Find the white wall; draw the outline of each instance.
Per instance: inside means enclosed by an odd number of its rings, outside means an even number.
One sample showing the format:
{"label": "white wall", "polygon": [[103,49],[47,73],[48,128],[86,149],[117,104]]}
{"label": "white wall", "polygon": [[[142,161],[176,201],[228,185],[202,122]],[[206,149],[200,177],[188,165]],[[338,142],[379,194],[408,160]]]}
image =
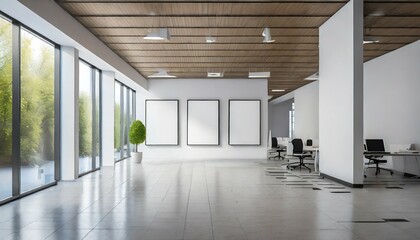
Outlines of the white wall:
{"label": "white wall", "polygon": [[61,86],[60,118],[61,122],[60,126],[61,130],[60,139],[61,144],[60,149],[61,153],[60,174],[62,180],[72,180],[76,179],[78,175],[79,163],[78,159],[79,157],[79,133],[78,128],[79,122],[78,120],[79,108],[78,104],[79,100],[79,58],[77,49],[70,47],[62,47],[61,58],[61,63],[63,67],[61,69]]}
{"label": "white wall", "polygon": [[276,104],[269,104],[269,130],[271,130],[271,133],[272,137],[288,137],[289,135],[289,112],[292,108],[292,104],[294,101],[294,99],[289,99],[289,100]]}
{"label": "white wall", "polygon": [[294,100],[295,106],[295,133],[294,137],[303,139],[305,143],[306,139],[319,139],[319,81],[314,82],[306,85],[296,90],[294,94],[295,96]]}
{"label": "white wall", "polygon": [[320,171],[324,174],[331,176],[351,184],[363,184],[363,44],[363,1],[351,0],[326,22],[320,28],[320,34],[319,38],[320,46],[319,114]]}
{"label": "white wall", "polygon": [[101,141],[102,145],[102,166],[114,166],[114,108],[115,80],[115,76],[114,72],[102,71],[102,97],[101,101],[102,107],[101,115],[102,113],[102,137]]}
{"label": "white wall", "polygon": [[[179,126],[180,142],[179,146],[149,146],[141,145],[140,150],[144,152],[144,161],[163,160],[182,160],[209,159],[259,159],[266,158],[267,154],[268,122],[267,91],[267,79],[157,79],[155,80],[149,80],[149,92],[143,92],[137,95],[137,116],[144,121],[144,99],[179,99]],[[262,142],[261,146],[228,146],[228,99],[261,99],[261,136]],[[187,99],[220,99],[220,146],[187,146]]]}
{"label": "white wall", "polygon": [[[408,45],[365,63],[364,67],[364,138],[380,138],[384,139],[387,150],[390,144],[416,144],[416,149],[420,149],[420,99],[419,95],[420,87],[420,41]],[[393,162],[397,170],[417,174],[419,173],[417,163],[411,159],[406,160],[404,167],[402,159],[397,159]]]}

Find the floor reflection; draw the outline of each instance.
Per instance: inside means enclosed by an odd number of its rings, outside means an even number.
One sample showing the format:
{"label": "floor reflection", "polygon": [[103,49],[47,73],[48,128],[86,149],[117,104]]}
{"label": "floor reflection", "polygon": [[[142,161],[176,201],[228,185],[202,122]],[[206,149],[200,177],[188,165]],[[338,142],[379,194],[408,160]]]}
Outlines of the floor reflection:
{"label": "floor reflection", "polygon": [[[0,239],[182,239],[326,239],[418,239],[420,235],[418,228],[420,224],[420,201],[420,182],[415,179],[407,181],[396,176],[388,177],[387,185],[377,184],[381,178],[367,178],[372,184],[363,189],[352,189],[303,170],[287,171],[282,162],[249,160],[194,161],[187,162],[163,161],[148,162],[137,164],[128,159],[117,163],[116,168],[105,167],[100,170],[84,176],[73,182],[59,182],[57,186],[53,187],[0,207]],[[409,222],[384,222],[388,219],[405,219]],[[386,188],[394,184],[401,188]]]}

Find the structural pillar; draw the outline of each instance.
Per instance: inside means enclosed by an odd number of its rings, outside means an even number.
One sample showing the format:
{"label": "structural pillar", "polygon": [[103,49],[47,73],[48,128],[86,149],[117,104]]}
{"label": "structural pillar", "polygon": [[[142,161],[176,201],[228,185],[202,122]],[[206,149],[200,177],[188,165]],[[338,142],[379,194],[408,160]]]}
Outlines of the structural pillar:
{"label": "structural pillar", "polygon": [[359,187],[363,186],[363,86],[363,1],[357,0],[351,0],[334,15],[320,27],[319,41],[320,51],[319,68],[320,72],[319,89],[319,118],[320,170],[321,174],[334,178],[349,186]]}
{"label": "structural pillar", "polygon": [[115,83],[115,73],[111,71],[102,71],[102,125],[102,166],[114,166],[115,161],[114,158],[114,105]]}
{"label": "structural pillar", "polygon": [[79,53],[77,49],[72,47],[62,46],[61,49],[61,165],[60,163],[61,180],[75,180],[78,176],[79,144],[79,133],[78,128],[79,124],[78,121],[79,109],[78,105],[79,97]]}

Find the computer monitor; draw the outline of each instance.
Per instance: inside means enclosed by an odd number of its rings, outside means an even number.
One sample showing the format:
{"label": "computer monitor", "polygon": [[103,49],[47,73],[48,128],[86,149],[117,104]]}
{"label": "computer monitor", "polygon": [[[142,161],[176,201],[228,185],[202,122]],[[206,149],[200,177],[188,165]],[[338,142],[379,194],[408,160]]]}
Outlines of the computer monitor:
{"label": "computer monitor", "polygon": [[366,139],[366,143],[367,151],[384,152],[385,152],[385,149],[383,139]]}

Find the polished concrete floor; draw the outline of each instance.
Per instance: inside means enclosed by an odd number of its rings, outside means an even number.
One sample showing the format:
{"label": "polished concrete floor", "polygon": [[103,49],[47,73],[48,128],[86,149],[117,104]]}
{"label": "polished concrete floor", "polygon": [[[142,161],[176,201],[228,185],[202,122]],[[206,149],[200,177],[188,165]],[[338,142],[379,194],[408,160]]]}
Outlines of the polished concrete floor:
{"label": "polished concrete floor", "polygon": [[420,239],[420,184],[418,180],[383,174],[384,182],[379,178],[369,177],[365,189],[351,189],[303,170],[287,171],[281,162],[248,160],[145,163],[141,165],[126,160],[117,164],[116,168],[106,168],[83,177],[73,182],[61,182],[56,186],[0,207],[0,239],[63,239],[190,239],[194,240],[207,239],[256,239],[327,240],[331,239],[344,240],[352,239],[381,240],[391,239],[393,240]]}

